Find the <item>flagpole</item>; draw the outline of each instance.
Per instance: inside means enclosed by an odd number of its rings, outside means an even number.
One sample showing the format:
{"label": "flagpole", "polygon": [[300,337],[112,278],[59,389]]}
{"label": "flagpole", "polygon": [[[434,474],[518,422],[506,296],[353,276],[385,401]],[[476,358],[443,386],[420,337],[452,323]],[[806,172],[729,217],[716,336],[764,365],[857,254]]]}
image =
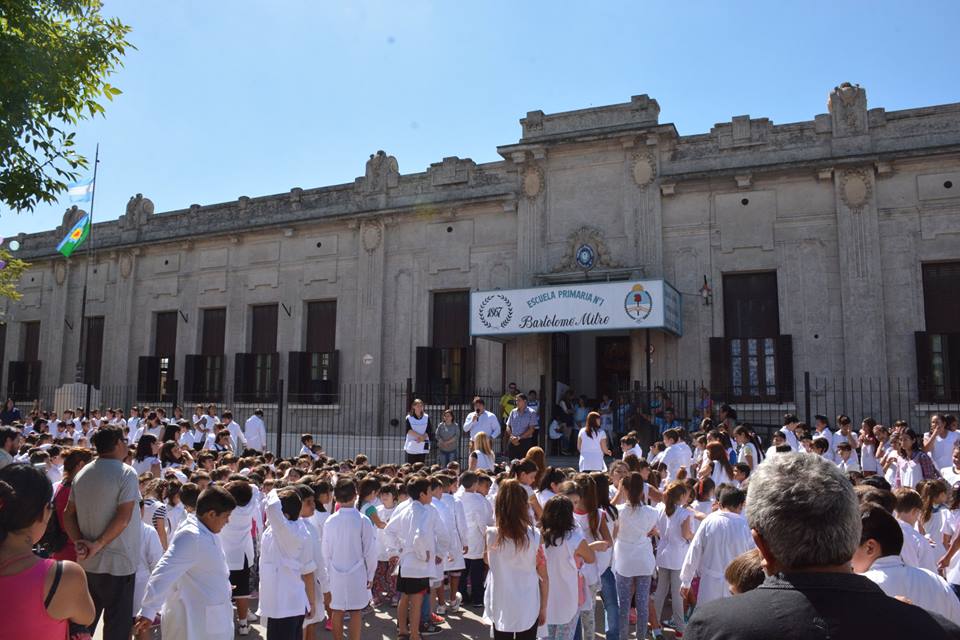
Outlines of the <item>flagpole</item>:
{"label": "flagpole", "polygon": [[85,334],[88,334],[85,319],[90,261],[93,247],[92,233],[97,171],[99,162],[99,142],[96,146],[90,209],[88,213],[89,219],[89,230],[87,240],[87,260],[85,266],[84,281],[82,295],[80,326],[80,339],[76,377],[76,382],[85,384],[84,418],[89,418],[89,408],[91,393],[91,388],[85,373],[85,346]]}

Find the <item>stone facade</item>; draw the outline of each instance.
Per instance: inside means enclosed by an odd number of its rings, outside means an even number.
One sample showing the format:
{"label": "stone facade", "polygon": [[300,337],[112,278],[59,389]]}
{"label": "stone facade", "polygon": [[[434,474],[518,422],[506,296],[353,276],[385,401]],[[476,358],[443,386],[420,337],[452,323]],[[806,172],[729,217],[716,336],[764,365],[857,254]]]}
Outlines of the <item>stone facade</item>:
{"label": "stone facade", "polygon": [[[313,189],[293,188],[287,193],[159,213],[147,196],[135,195],[120,220],[95,224],[96,262],[89,275],[87,314],[106,316],[102,384],[129,384],[137,378],[137,356],[151,354],[154,312],[179,310],[182,319],[177,336],[178,371],[184,354],[198,353],[200,309],[227,307],[226,381],[233,378],[231,354],[248,350],[251,304],[282,303],[278,331],[282,373],[287,352],[303,350],[305,300],[337,299],[336,340],[343,382],[398,382],[415,375],[415,348],[430,344],[431,292],[460,289],[481,290],[583,280],[570,258],[579,238],[591,237],[600,254],[592,278],[666,278],[684,294],[683,338],[655,333],[652,374],[655,379],[710,379],[708,338],[723,335],[723,273],[777,270],[781,332],[793,336],[794,370],[823,376],[916,375],[913,332],[924,329],[921,261],[960,260],[960,103],[890,112],[867,106],[865,90],[845,83],[829,93],[828,112],[805,122],[776,125],[768,119],[737,116],[703,134],[680,136],[672,124],[660,123],[658,102],[644,94],[621,104],[555,114],[527,113],[518,143],[497,147],[502,161],[484,164],[451,156],[419,173],[401,174],[397,159],[381,151],[371,155],[364,172],[354,183]],[[44,387],[73,381],[79,342],[78,326],[85,261],[83,252],[65,261],[53,249],[78,212],[68,210],[59,229],[20,237],[22,257],[34,263],[19,286],[24,299],[7,307],[6,361],[20,359],[22,322],[40,319]],[[500,388],[508,377],[526,388],[536,387],[550,367],[550,338],[534,334],[499,343],[477,340],[476,385]],[[644,379],[638,333],[633,338],[631,378]],[[706,307],[696,294],[707,276],[716,303]]]}

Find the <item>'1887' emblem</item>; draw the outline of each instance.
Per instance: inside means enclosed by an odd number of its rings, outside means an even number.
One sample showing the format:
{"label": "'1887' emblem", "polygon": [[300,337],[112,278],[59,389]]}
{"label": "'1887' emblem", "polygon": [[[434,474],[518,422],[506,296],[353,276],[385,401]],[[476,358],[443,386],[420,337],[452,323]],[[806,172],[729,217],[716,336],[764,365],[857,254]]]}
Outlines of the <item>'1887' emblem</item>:
{"label": "'1887' emblem", "polygon": [[488,329],[505,329],[511,322],[513,315],[513,310],[509,299],[502,294],[493,294],[484,298],[480,304],[478,312],[481,323]]}

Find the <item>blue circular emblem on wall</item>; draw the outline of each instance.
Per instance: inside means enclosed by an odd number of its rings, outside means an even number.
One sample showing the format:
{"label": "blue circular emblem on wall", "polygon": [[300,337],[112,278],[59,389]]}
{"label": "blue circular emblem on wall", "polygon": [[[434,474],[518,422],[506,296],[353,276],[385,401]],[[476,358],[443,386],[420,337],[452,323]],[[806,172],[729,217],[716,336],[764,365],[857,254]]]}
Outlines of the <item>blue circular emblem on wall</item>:
{"label": "blue circular emblem on wall", "polygon": [[587,244],[582,244],[577,250],[575,257],[576,263],[581,269],[588,270],[592,269],[595,264],[595,260],[596,256],[595,251],[591,245]]}

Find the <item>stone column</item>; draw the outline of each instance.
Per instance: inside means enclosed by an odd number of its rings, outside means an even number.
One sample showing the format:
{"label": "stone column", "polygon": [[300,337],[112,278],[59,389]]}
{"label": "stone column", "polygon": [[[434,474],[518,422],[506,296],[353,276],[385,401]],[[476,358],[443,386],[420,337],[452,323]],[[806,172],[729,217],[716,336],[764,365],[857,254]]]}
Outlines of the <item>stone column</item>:
{"label": "stone column", "polygon": [[[65,337],[68,330],[65,321],[67,319],[69,282],[71,273],[71,266],[69,260],[57,258],[52,263],[54,281],[48,313],[41,321],[41,358],[42,364],[41,387],[57,387],[62,382],[60,377],[65,347]],[[9,359],[20,359],[22,354],[14,352]],[[74,326],[74,331],[80,332],[80,326]],[[63,382],[73,382],[71,377]]]}
{"label": "stone column", "polygon": [[382,336],[385,326],[404,326],[400,319],[388,319],[384,322],[384,307],[383,302],[385,273],[384,268],[384,239],[385,225],[381,219],[369,219],[360,223],[358,230],[359,236],[357,292],[356,354],[362,355],[369,354],[374,358],[372,364],[360,367],[358,371],[357,381],[364,383],[380,383],[381,379],[383,351],[382,346]]}
{"label": "stone column", "polygon": [[539,148],[529,152],[524,151],[513,153],[511,158],[518,167],[520,186],[520,197],[517,203],[517,268],[513,285],[519,287],[532,286],[535,275],[543,269],[541,248],[545,227],[543,223],[546,210],[545,149]]}
{"label": "stone column", "polygon": [[879,221],[875,197],[875,177],[872,167],[846,168],[835,173],[836,206],[844,337],[844,372],[847,377],[874,376],[886,377],[887,373],[884,316],[884,296],[880,255],[875,248],[880,246]]}
{"label": "stone column", "polygon": [[627,176],[626,184],[633,184],[636,188],[624,189],[624,211],[629,212],[627,230],[634,238],[634,264],[642,265],[644,278],[659,278],[663,275],[662,219],[661,196],[657,181],[659,173],[659,162],[658,139],[654,133],[643,137],[629,139],[624,142]]}
{"label": "stone column", "polygon": [[[136,263],[140,250],[135,248],[128,251],[122,251],[115,255],[116,263],[116,275],[112,298],[108,300],[109,313],[105,314],[105,329],[102,380],[103,386],[126,385],[133,387],[137,384],[137,362],[140,355],[139,350],[132,348],[131,337],[137,310],[135,300],[136,274]],[[145,320],[139,325],[141,332],[149,332],[149,321]],[[135,389],[131,389],[127,397],[128,401],[127,407],[132,404]],[[183,373],[181,367],[175,370]]]}

